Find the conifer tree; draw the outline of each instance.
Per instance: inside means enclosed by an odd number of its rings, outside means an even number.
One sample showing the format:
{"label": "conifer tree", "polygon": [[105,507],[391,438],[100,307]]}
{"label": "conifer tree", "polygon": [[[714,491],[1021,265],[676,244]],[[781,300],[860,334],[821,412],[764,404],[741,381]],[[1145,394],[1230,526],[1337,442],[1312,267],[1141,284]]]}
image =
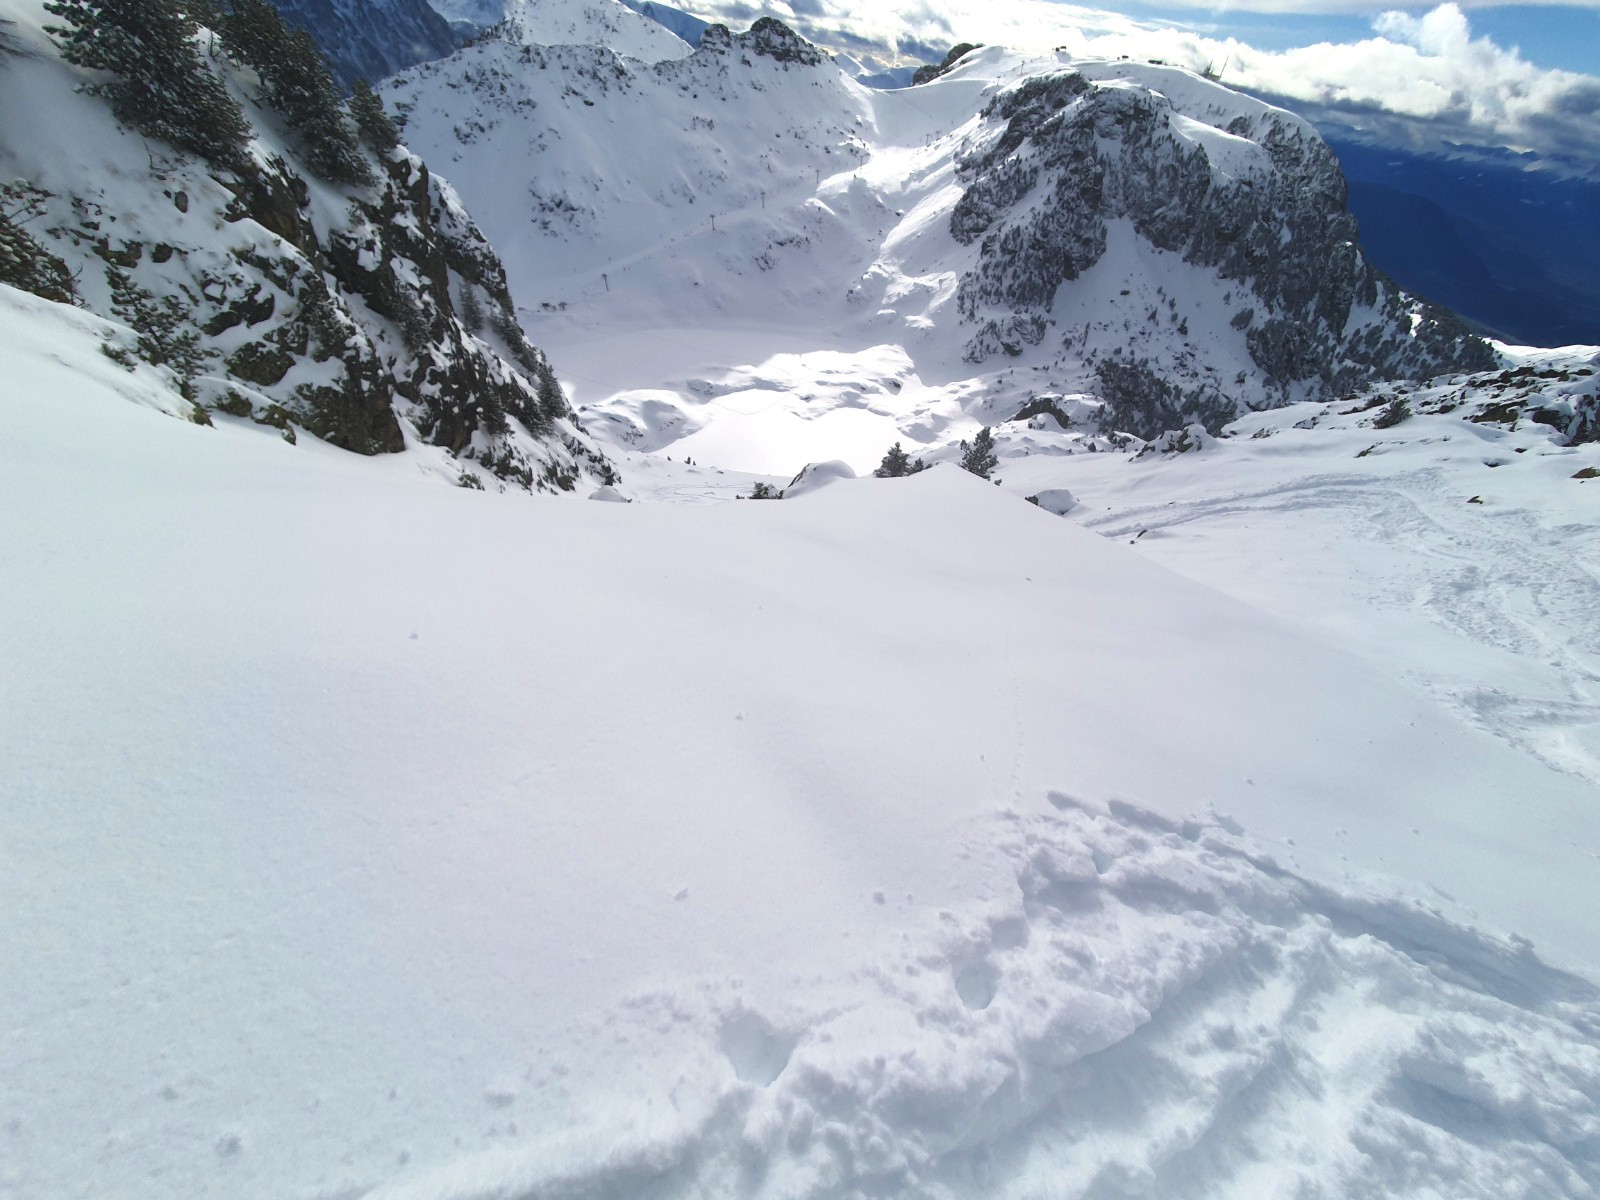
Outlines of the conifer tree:
{"label": "conifer tree", "polygon": [[370,184],[372,175],[341,102],[339,92],[310,34],[288,26],[275,6],[265,0],[233,0],[222,19],[220,32],[229,51],[240,61],[256,70],[266,87],[268,101],[283,114],[303,143],[305,163],[317,176],[336,184]]}
{"label": "conifer tree", "polygon": [[136,331],[139,356],[153,365],[170,367],[177,376],[181,395],[192,399],[192,379],[205,365],[209,356],[200,346],[197,332],[192,328],[192,314],[186,313],[171,296],[158,299],[139,285],[123,270],[109,265],[106,272],[111,291],[113,312]]}
{"label": "conifer tree", "polygon": [[75,298],[75,279],[63,260],[46,249],[23,228],[23,223],[42,214],[48,194],[26,185],[0,185],[0,278],[2,282],[47,299],[63,303],[72,303]]}
{"label": "conifer tree", "polygon": [[372,90],[364,78],[355,80],[349,104],[350,112],[356,123],[362,139],[369,147],[380,155],[394,149],[400,142],[399,132],[394,122],[385,110],[381,100]]}
{"label": "conifer tree", "polygon": [[90,89],[106,97],[119,121],[148,136],[159,138],[215,164],[237,169],[246,163],[244,147],[250,133],[247,121],[219,78],[203,62],[195,44],[197,28],[193,14],[177,0],[51,0],[44,6],[66,24],[47,27],[61,48],[63,58],[71,64],[112,74],[113,79]]}
{"label": "conifer tree", "polygon": [[960,443],[962,452],[961,467],[965,470],[987,480],[998,465],[998,458],[994,451],[994,441],[991,429],[984,426],[970,444],[964,440]]}
{"label": "conifer tree", "polygon": [[470,333],[477,334],[484,329],[484,313],[475,288],[470,281],[462,279],[459,289],[459,302],[457,306],[457,314],[463,327]]}
{"label": "conifer tree", "polygon": [[889,450],[874,473],[876,477],[889,478],[903,477],[926,469],[926,463],[921,459],[912,460],[908,454],[904,451],[900,442],[896,442]]}

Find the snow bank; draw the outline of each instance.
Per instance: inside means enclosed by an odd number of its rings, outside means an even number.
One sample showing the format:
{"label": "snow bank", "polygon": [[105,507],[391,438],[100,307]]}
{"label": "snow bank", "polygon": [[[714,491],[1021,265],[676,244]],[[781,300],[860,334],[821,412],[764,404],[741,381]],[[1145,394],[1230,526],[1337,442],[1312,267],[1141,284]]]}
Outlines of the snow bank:
{"label": "snow bank", "polygon": [[634,1013],[700,1043],[686,1053],[670,1110],[631,1112],[619,1137],[614,1109],[582,1132],[482,1154],[372,1194],[375,1200],[486,1200],[515,1195],[961,1196],[1220,1195],[1586,1195],[1596,1166],[1585,1145],[1600,1129],[1600,1056],[1591,1027],[1600,997],[1589,984],[1546,968],[1526,952],[1485,940],[1411,904],[1326,888],[1275,867],[1223,823],[1166,821],[1127,804],[1093,805],[1053,792],[1047,802],[999,815],[971,834],[1013,873],[1015,887],[980,911],[953,914],[941,937],[854,966],[848,995],[829,995],[844,979],[820,980],[765,1012],[726,992],[661,992],[637,998]]}
{"label": "snow bank", "polygon": [[1069,490],[1060,488],[1045,489],[1028,497],[1029,500],[1048,512],[1058,515],[1064,515],[1077,507],[1078,502]]}
{"label": "snow bank", "polygon": [[851,480],[857,477],[853,468],[843,461],[833,460],[825,462],[812,463],[802,468],[783,490],[784,498],[794,498],[813,492],[842,480]]}

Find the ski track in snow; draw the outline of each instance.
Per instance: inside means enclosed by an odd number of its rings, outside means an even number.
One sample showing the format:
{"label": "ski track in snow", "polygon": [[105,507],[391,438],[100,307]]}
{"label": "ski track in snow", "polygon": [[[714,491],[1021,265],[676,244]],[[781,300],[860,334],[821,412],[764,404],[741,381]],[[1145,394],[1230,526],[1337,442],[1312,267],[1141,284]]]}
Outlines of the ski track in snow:
{"label": "ski track in snow", "polygon": [[[1129,804],[1092,805],[1052,792],[1049,807],[1004,812],[972,837],[971,852],[1006,855],[1015,867],[1016,893],[977,913],[946,914],[942,944],[860,968],[854,980],[816,980],[786,1012],[756,1012],[713,987],[638,995],[628,1006],[632,1020],[661,1032],[688,1026],[702,1043],[698,1075],[680,1075],[668,1113],[605,1117],[592,1133],[489,1152],[370,1194],[371,1200],[573,1200],[624,1195],[661,1200],[690,1197],[1412,1197],[1594,1196],[1600,1188],[1600,998],[1592,985],[1543,965],[1523,944],[1495,942],[1407,900],[1327,889],[1263,859],[1226,819],[1173,823]],[[837,992],[847,982],[838,1004],[808,1009],[806,999]]]}
{"label": "ski track in snow", "polygon": [[1600,536],[1591,525],[1550,526],[1534,512],[1518,508],[1498,508],[1489,520],[1462,504],[1459,476],[1438,469],[1405,474],[1402,487],[1379,475],[1315,474],[1273,486],[1169,503],[1118,507],[1110,515],[1085,518],[1083,524],[1111,536],[1124,537],[1187,526],[1207,526],[1249,517],[1315,513],[1319,519],[1405,550],[1404,573],[1372,589],[1368,598],[1376,607],[1419,611],[1433,623],[1472,642],[1549,666],[1560,679],[1568,695],[1520,694],[1495,685],[1472,686],[1424,676],[1420,680],[1470,721],[1550,764],[1600,786],[1600,759],[1570,738],[1571,733],[1600,723],[1600,583],[1589,560],[1600,553]]}

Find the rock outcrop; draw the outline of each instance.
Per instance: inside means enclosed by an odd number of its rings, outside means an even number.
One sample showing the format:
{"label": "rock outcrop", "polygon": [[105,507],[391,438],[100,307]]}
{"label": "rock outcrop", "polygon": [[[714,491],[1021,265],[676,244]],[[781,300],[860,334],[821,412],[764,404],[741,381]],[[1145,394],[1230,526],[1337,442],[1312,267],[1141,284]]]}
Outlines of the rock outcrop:
{"label": "rock outcrop", "polygon": [[[1268,393],[1337,394],[1378,378],[1422,377],[1495,366],[1493,351],[1451,314],[1407,296],[1364,261],[1337,159],[1312,129],[1288,114],[1257,104],[1218,127],[1187,115],[1163,93],[1067,70],[1029,78],[995,97],[982,112],[982,127],[956,165],[965,190],[949,218],[951,235],[981,252],[959,283],[958,302],[963,318],[979,327],[967,346],[971,362],[1045,341],[1058,289],[1083,277],[1106,256],[1112,227],[1124,223],[1149,249],[1174,255],[1232,287],[1232,320]],[[1145,434],[1196,418],[1207,422],[1233,415],[1238,405],[1227,391],[1142,354],[1136,340],[1118,362],[1102,359],[1099,375],[1112,417]]]}

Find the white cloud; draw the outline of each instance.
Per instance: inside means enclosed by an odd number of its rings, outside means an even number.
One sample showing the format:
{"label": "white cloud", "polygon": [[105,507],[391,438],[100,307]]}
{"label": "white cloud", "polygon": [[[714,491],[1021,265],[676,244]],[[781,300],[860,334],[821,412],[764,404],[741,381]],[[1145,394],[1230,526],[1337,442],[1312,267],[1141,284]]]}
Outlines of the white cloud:
{"label": "white cloud", "polygon": [[[1367,0],[1229,0],[1224,4],[1214,0],[1169,0],[1171,4],[1203,10],[1212,15],[1231,12],[1247,12],[1272,14],[1365,16],[1372,13],[1375,5]],[[1466,9],[1534,5],[1581,9],[1600,8],[1600,0],[1468,0],[1457,6]]]}
{"label": "white cloud", "polygon": [[736,21],[770,13],[808,35],[852,50],[925,58],[957,40],[1008,45],[1023,51],[1066,47],[1074,54],[1157,57],[1198,69],[1213,66],[1231,86],[1280,97],[1313,117],[1334,117],[1383,137],[1422,146],[1447,141],[1501,146],[1577,158],[1587,169],[1600,169],[1600,77],[1536,66],[1486,38],[1473,38],[1468,18],[1457,3],[1446,3],[1421,16],[1391,11],[1375,20],[1373,38],[1346,44],[1325,43],[1282,51],[1263,51],[1236,40],[1211,37],[1194,30],[1157,25],[1098,10],[1040,0],[881,0],[868,7],[844,0],[800,0],[796,3],[713,0],[702,7]]}
{"label": "white cloud", "polygon": [[1397,12],[1386,13],[1374,23],[1378,37],[1347,45],[1323,44],[1271,54],[1239,47],[1228,82],[1358,116],[1364,113],[1404,119],[1452,140],[1479,141],[1600,161],[1600,77],[1540,68],[1485,38],[1472,38],[1469,22],[1459,7],[1449,2],[1420,17]]}

